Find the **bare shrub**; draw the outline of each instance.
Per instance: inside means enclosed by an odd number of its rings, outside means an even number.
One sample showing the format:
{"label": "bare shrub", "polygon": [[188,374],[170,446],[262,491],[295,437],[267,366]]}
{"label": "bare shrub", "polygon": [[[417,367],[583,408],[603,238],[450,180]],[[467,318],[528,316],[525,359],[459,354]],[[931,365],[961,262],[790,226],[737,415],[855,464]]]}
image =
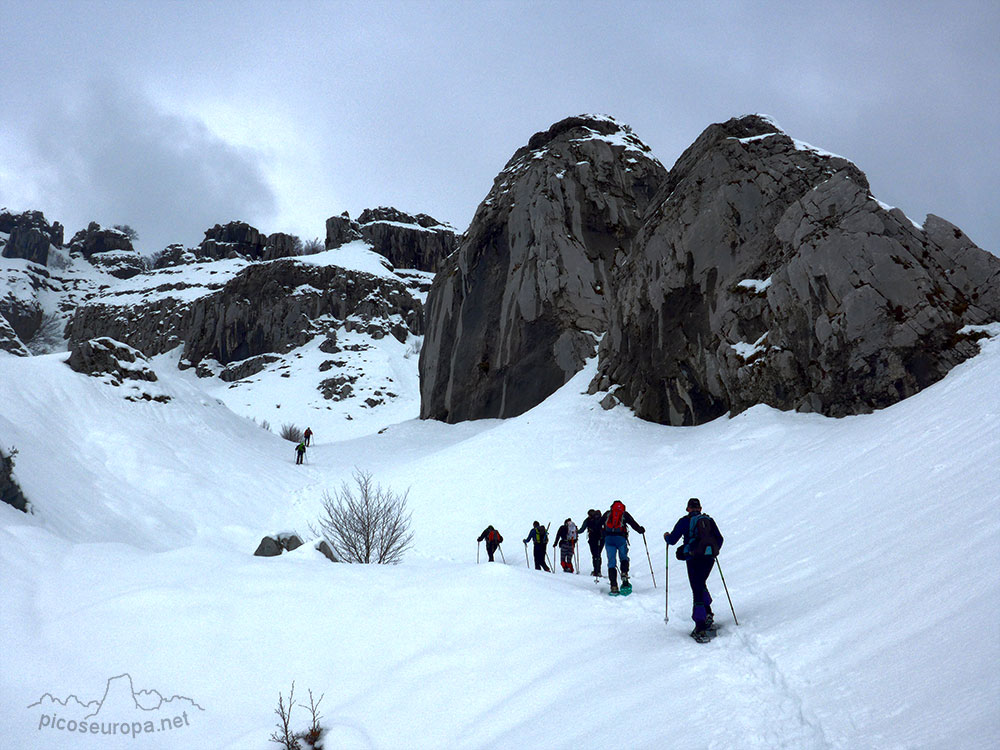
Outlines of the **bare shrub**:
{"label": "bare shrub", "polygon": [[310,240],[306,240],[303,244],[301,255],[310,255],[319,253],[325,249],[324,243],[317,237]]}
{"label": "bare shrub", "polygon": [[26,346],[32,354],[37,355],[65,349],[65,340],[63,336],[63,320],[57,315],[49,313],[44,313],[38,328],[26,344]]}
{"label": "bare shrub", "polygon": [[294,680],[286,703],[284,697],[279,690],[279,703],[274,712],[279,718],[276,729],[270,736],[270,741],[277,743],[285,750],[301,750],[301,745],[297,736],[291,729],[291,711],[294,704]]}
{"label": "bare shrub", "polygon": [[291,713],[294,706],[294,680],[287,701],[279,690],[279,703],[274,712],[278,717],[277,727],[270,737],[270,741],[279,744],[283,750],[303,750],[301,742],[305,742],[307,748],[313,750],[322,750],[322,736],[324,731],[320,724],[321,715],[319,711],[319,705],[325,695],[320,696],[318,700],[314,699],[313,692],[309,689],[309,704],[299,703],[298,705],[309,710],[311,715],[310,726],[306,731],[296,732],[292,730]]}
{"label": "bare shrub", "polygon": [[325,539],[339,559],[346,562],[360,563],[397,564],[412,542],[413,534],[410,530],[411,515],[406,508],[408,491],[401,495],[373,483],[371,474],[356,469],[354,476],[355,490],[345,482],[334,496],[324,492],[323,509],[316,527],[310,524],[310,530]]}
{"label": "bare shrub", "polygon": [[259,426],[263,429],[269,432],[272,432],[271,423],[267,420],[263,418]]}
{"label": "bare shrub", "polygon": [[309,709],[311,716],[309,729],[300,735],[303,740],[313,748],[320,748],[320,744],[323,734],[323,730],[320,724],[321,715],[319,712],[319,706],[325,694],[320,696],[316,701],[310,688],[309,690],[309,705],[302,703],[298,705]]}
{"label": "bare shrub", "polygon": [[138,233],[134,228],[127,224],[116,224],[112,227],[126,236],[130,241],[134,242],[139,239]]}
{"label": "bare shrub", "polygon": [[286,423],[281,426],[280,436],[285,439],[295,443],[300,443],[303,439],[303,430],[297,426],[291,423]]}

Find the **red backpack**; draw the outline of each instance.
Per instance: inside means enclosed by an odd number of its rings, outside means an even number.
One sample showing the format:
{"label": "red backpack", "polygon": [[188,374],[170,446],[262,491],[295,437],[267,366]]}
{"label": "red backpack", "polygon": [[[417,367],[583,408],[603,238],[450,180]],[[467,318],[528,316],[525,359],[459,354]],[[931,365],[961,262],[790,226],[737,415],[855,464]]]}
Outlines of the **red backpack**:
{"label": "red backpack", "polygon": [[495,529],[489,532],[487,537],[488,541],[492,542],[496,541],[498,533]]}
{"label": "red backpack", "polygon": [[625,506],[621,501],[615,501],[612,505],[606,523],[606,528],[613,530],[620,530],[623,526]]}

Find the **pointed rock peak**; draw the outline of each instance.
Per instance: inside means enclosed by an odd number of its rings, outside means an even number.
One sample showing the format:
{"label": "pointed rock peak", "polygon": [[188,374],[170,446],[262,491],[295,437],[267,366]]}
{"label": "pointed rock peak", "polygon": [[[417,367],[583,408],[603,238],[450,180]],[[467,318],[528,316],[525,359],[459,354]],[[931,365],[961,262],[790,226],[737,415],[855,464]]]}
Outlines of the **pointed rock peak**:
{"label": "pointed rock peak", "polygon": [[720,125],[729,137],[743,138],[774,134],[782,134],[786,133],[770,116],[759,114],[750,114],[739,117],[735,117]]}
{"label": "pointed rock peak", "polygon": [[535,133],[529,140],[526,147],[526,151],[535,151],[546,147],[555,141],[577,141],[601,138],[649,153],[650,148],[634,135],[630,127],[610,116],[597,114],[583,114],[576,116],[568,117],[554,124],[546,130]]}

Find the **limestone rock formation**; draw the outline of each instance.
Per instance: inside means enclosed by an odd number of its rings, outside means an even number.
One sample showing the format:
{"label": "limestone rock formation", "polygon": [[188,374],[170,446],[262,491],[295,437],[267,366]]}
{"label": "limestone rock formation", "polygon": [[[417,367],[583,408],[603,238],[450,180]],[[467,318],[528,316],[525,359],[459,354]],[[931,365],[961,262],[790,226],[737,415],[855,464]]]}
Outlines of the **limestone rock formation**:
{"label": "limestone rock formation", "polygon": [[217,224],[205,232],[205,238],[199,245],[195,253],[200,257],[215,260],[227,258],[241,257],[252,260],[259,260],[263,257],[266,239],[257,229],[244,222],[238,221],[233,221],[223,225]]}
{"label": "limestone rock formation", "polygon": [[0,448],[0,502],[5,503],[25,513],[29,512],[29,504],[20,486],[14,478],[13,473],[14,464],[17,451],[13,450],[10,455]]}
{"label": "limestone rock formation", "polygon": [[[225,365],[274,353],[283,353],[339,326],[362,329],[372,336],[422,334],[424,308],[401,281],[331,266],[318,266],[286,259],[264,264],[251,263],[217,289],[207,288],[197,294],[180,284],[175,295],[170,284],[144,302],[138,302],[124,289],[125,303],[115,304],[114,297],[98,298],[77,308],[67,327],[67,335],[72,343],[106,335],[127,343],[151,357],[183,344],[182,362],[194,366],[207,359]],[[232,373],[248,373],[267,365],[267,357],[248,364],[247,370],[232,369]]]}
{"label": "limestone rock formation", "polygon": [[606,330],[609,312],[611,268],[624,260],[646,207],[666,177],[666,171],[628,127],[604,116],[570,117],[535,135],[508,162],[478,210],[459,247],[438,272],[428,298],[427,334],[420,358],[422,417],[454,422],[469,419],[516,416],[539,403],[573,376],[595,351],[597,336]]}
{"label": "limestone rock formation", "polygon": [[125,344],[106,337],[78,342],[72,349],[67,363],[74,371],[96,377],[109,376],[113,385],[118,385],[127,380],[136,380],[150,382],[157,382],[157,376],[142,353]]}
{"label": "limestone rock formation", "polygon": [[341,215],[331,217],[326,220],[326,230],[325,249],[329,250],[338,248],[350,242],[362,239],[360,228],[357,222],[351,220],[349,214],[345,211]]}
{"label": "limestone rock formation", "polygon": [[6,352],[18,356],[31,356],[31,353],[24,344],[5,317],[0,316],[0,351]]}
{"label": "limestone rock formation", "polygon": [[931,215],[922,228],[872,197],[865,175],[852,163],[792,139],[766,118],[749,116],[710,126],[677,161],[624,262],[616,271],[609,329],[601,344],[598,371],[590,390],[608,391],[643,418],[675,425],[697,424],[759,403],[834,416],[862,413],[890,405],[931,384],[979,349],[962,327],[1000,319],[1000,260],[976,247],[958,228]]}
{"label": "limestone rock formation", "polygon": [[442,261],[457,248],[458,238],[453,228],[440,222],[425,214],[410,215],[389,206],[363,210],[357,221],[352,221],[347,213],[327,219],[326,249],[334,249],[354,240],[363,239],[372,245],[374,250],[388,259],[395,267],[432,271],[437,271]]}
{"label": "limestone rock formation", "polygon": [[0,238],[3,258],[22,258],[43,265],[47,264],[50,245],[62,247],[64,231],[61,224],[55,222],[50,226],[41,211],[26,211],[18,215],[4,210],[0,213],[0,233],[9,235],[7,239]]}
{"label": "limestone rock formation", "polygon": [[195,250],[185,248],[181,243],[175,243],[167,246],[164,250],[153,256],[151,266],[155,270],[185,265],[206,259],[199,258]]}
{"label": "limestone rock formation", "polygon": [[85,230],[81,230],[74,235],[69,244],[68,249],[72,253],[81,255],[92,264],[118,278],[127,279],[146,271],[146,262],[134,249],[128,235],[117,229],[103,227],[96,222],[91,222]]}
{"label": "limestone rock formation", "polygon": [[93,255],[114,251],[123,251],[130,252],[134,251],[131,241],[126,234],[116,229],[102,227],[98,222],[91,222],[85,230],[78,231],[71,240],[68,247],[71,253],[79,253],[86,259],[90,260]]}

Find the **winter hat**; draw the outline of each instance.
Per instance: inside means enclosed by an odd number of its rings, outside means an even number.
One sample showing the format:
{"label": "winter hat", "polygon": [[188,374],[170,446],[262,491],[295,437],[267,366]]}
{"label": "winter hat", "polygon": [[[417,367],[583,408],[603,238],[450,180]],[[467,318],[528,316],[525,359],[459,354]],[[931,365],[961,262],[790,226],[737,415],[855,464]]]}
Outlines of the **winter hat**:
{"label": "winter hat", "polygon": [[571,518],[567,518],[564,523],[568,524],[571,523]]}
{"label": "winter hat", "polygon": [[701,510],[701,504],[699,498],[691,498],[688,500],[687,507],[688,509],[692,509]]}
{"label": "winter hat", "polygon": [[539,526],[539,522],[538,521],[534,521],[533,523],[533,527],[537,527]]}

